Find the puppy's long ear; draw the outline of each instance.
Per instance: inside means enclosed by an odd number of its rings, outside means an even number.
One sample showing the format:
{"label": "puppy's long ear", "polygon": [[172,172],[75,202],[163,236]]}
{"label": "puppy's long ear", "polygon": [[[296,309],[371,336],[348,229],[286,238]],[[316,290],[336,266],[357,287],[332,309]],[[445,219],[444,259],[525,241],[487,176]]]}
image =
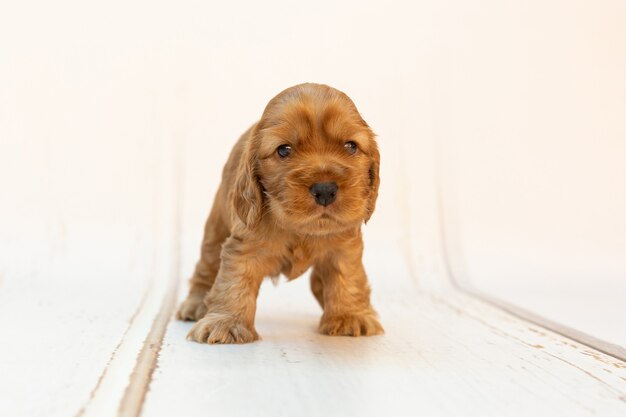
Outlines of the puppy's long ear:
{"label": "puppy's long ear", "polygon": [[234,188],[232,194],[232,202],[234,211],[244,224],[250,227],[254,227],[261,219],[263,199],[263,191],[258,177],[257,168],[257,158],[255,148],[255,143],[256,129],[253,129],[244,144],[244,149],[239,164],[235,180]]}
{"label": "puppy's long ear", "polygon": [[371,155],[371,162],[369,170],[370,187],[370,191],[368,204],[366,216],[364,220],[366,224],[371,217],[375,209],[378,193],[380,181],[379,172],[380,156],[376,142],[372,137],[370,144],[371,143],[370,151]]}

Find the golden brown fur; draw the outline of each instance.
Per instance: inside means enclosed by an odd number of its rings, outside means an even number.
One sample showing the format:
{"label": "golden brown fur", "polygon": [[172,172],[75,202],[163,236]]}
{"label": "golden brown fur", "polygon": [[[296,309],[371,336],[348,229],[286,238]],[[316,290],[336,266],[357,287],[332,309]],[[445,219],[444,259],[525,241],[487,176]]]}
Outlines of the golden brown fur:
{"label": "golden brown fur", "polygon": [[[180,307],[177,317],[183,320],[198,320],[188,336],[196,341],[210,343],[247,343],[259,338],[254,326],[257,293],[264,277],[283,274],[293,280],[312,266],[311,289],[324,311],[319,328],[323,334],[355,336],[381,334],[383,330],[370,303],[370,290],[361,260],[363,249],[361,226],[374,212],[379,183],[379,155],[373,132],[362,119],[352,101],[343,93],[325,85],[301,84],[283,91],[269,102],[259,122],[246,131],[234,147],[223,171],[223,176],[213,207],[206,223],[200,258],[193,276],[188,297]],[[327,206],[317,204],[310,190],[313,183],[333,181],[338,187],[335,201]],[[293,150],[288,157],[278,156],[277,147],[287,144]],[[345,146],[347,141],[356,142],[358,149],[353,155]]]}

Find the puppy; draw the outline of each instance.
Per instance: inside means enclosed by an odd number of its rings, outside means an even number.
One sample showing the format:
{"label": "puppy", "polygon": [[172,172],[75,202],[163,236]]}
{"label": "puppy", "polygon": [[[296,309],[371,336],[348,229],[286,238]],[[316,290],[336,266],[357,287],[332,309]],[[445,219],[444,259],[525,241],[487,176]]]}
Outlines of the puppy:
{"label": "puppy", "polygon": [[322,334],[354,336],[382,334],[383,330],[370,303],[370,291],[362,261],[363,247],[361,225],[369,220],[374,211],[379,187],[379,154],[373,133],[347,95],[326,85],[307,83],[285,89],[269,102],[260,120],[244,133],[235,145],[223,170],[222,180],[205,227],[200,258],[191,281],[189,294],[178,310],[177,319],[197,321],[187,337],[200,343],[247,343],[259,339],[254,324],[258,291],[264,277],[283,274],[291,281],[312,267],[310,282],[312,292],[323,309],[319,330]]}

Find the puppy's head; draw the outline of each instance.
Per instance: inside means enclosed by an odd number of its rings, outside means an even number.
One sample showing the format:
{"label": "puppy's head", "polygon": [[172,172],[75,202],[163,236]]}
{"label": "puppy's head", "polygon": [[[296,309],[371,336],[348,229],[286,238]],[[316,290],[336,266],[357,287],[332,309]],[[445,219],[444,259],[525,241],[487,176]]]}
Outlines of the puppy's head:
{"label": "puppy's head", "polygon": [[354,104],[346,94],[327,86],[315,84],[301,84],[283,91],[270,101],[246,145],[233,199],[235,210],[243,222],[251,226],[265,219],[295,232],[316,235],[324,235],[354,227],[369,219],[374,210],[379,187],[379,154],[373,132],[361,117]]}

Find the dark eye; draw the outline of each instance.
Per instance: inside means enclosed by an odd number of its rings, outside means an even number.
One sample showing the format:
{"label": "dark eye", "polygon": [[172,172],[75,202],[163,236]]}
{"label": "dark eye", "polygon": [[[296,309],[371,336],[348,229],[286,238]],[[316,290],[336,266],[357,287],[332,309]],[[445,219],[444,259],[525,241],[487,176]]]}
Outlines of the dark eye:
{"label": "dark eye", "polygon": [[277,149],[276,151],[280,158],[284,158],[288,157],[291,153],[292,149],[290,145],[280,145]]}
{"label": "dark eye", "polygon": [[358,148],[357,147],[356,143],[352,141],[347,141],[344,146],[349,153],[351,154],[355,154]]}

